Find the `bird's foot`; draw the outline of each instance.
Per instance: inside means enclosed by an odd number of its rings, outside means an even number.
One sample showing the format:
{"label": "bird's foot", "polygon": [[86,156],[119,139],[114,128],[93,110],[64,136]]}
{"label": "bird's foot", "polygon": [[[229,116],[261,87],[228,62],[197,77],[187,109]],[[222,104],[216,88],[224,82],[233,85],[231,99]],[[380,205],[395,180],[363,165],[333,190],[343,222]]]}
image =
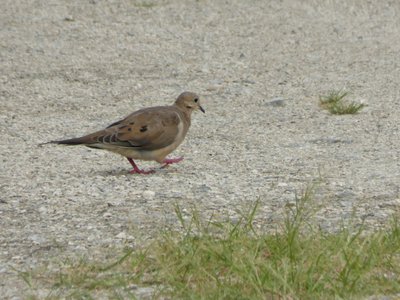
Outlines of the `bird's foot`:
{"label": "bird's foot", "polygon": [[183,160],[183,157],[177,157],[175,158],[168,158],[163,160],[163,163],[168,165],[169,164],[177,163]]}
{"label": "bird's foot", "polygon": [[145,175],[154,173],[155,171],[156,170],[152,169],[147,170],[139,169],[135,162],[134,162],[132,158],[127,158],[131,165],[132,165],[133,169],[134,170],[129,171],[130,174],[141,174]]}
{"label": "bird's foot", "polygon": [[163,168],[164,168],[171,164],[176,163],[177,163],[183,160],[183,157],[177,157],[175,158],[169,158],[165,159],[161,162],[164,164],[160,167]]}
{"label": "bird's foot", "polygon": [[135,169],[134,169],[128,172],[131,174],[141,174],[146,175],[150,174],[155,173],[155,170],[153,169],[145,170],[137,168]]}

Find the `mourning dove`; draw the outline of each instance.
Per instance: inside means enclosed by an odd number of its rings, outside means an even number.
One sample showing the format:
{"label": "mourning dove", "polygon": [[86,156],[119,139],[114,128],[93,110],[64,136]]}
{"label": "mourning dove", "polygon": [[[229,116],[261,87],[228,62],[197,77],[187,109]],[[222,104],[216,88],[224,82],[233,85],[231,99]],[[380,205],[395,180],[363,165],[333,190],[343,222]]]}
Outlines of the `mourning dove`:
{"label": "mourning dove", "polygon": [[129,115],[125,118],[108,126],[107,128],[81,137],[63,140],[54,141],[48,142],[51,143],[69,145],[84,145],[91,148],[102,149],[117,153],[126,157],[132,166],[131,174],[146,174],[153,173],[155,170],[147,170],[139,169],[134,160],[156,161],[164,166],[181,161],[184,157],[180,157],[167,159],[167,155],[176,149],[183,142],[191,123],[191,115],[194,110],[201,110],[204,114],[205,110],[201,107],[199,97],[195,94],[191,92],[182,92],[172,106],[160,106],[141,109]]}

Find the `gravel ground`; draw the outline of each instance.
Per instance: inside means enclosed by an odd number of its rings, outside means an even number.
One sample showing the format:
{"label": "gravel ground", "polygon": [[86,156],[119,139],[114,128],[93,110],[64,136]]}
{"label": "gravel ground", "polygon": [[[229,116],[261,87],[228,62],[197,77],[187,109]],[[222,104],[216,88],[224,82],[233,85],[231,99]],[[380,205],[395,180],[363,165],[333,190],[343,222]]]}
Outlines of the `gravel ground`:
{"label": "gravel ground", "polygon": [[[0,198],[0,293],[4,298],[19,299],[27,295],[28,288],[13,269],[28,270],[46,262],[76,255],[100,256],[115,246],[134,245],[159,229],[177,222],[172,208],[175,202],[188,212],[194,204],[205,215],[237,217],[236,210],[261,199],[258,224],[273,227],[282,216],[285,205],[314,180],[319,182],[315,200],[323,206],[318,219],[323,228],[334,230],[342,220],[349,219],[353,213],[373,228],[385,226],[393,213],[400,212],[400,150],[399,134],[400,122],[400,62],[400,1],[295,1],[204,1],[61,1],[2,0],[0,14],[0,126],[2,141],[0,148],[1,167]],[[41,142],[81,135],[104,127],[137,109],[150,106],[170,104],[185,89],[200,94],[206,114],[194,114],[191,128],[184,143],[174,154],[186,156],[183,162],[148,176],[127,174],[130,166],[124,158],[114,154],[81,147],[37,146]],[[332,116],[318,106],[318,96],[330,89],[350,89],[352,100],[368,105],[358,115]],[[140,167],[154,164],[141,162]]]}

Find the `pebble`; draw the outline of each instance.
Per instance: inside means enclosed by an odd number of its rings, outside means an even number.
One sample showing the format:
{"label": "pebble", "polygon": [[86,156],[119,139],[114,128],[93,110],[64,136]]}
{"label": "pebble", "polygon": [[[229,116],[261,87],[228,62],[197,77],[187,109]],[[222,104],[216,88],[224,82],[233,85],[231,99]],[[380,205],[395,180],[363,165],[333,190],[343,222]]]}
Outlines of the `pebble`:
{"label": "pebble", "polygon": [[142,193],[143,198],[147,199],[145,200],[150,200],[154,199],[155,195],[155,192],[150,190],[147,190]]}
{"label": "pebble", "polygon": [[38,210],[40,214],[47,214],[48,211],[46,207],[42,206],[38,209]]}
{"label": "pebble", "polygon": [[115,238],[122,239],[126,239],[127,237],[126,233],[125,232],[121,232],[115,236],[117,237]]}
{"label": "pebble", "polygon": [[33,243],[38,245],[43,243],[47,240],[46,239],[39,235],[35,234],[33,236],[32,234],[29,238]]}
{"label": "pebble", "polygon": [[285,101],[287,101],[283,98],[275,98],[265,104],[268,106],[281,107],[285,106]]}
{"label": "pebble", "polygon": [[103,215],[103,217],[107,218],[111,218],[112,217],[112,213],[108,212],[105,212]]}

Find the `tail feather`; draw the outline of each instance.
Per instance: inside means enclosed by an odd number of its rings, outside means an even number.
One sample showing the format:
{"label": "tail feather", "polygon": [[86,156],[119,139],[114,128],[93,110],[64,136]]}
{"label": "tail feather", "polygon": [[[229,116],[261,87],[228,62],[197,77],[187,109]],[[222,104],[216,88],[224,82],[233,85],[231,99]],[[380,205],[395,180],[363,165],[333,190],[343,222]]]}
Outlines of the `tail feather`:
{"label": "tail feather", "polygon": [[46,143],[40,144],[40,146],[46,144],[59,144],[72,146],[75,145],[87,145],[94,144],[98,143],[99,138],[101,138],[107,133],[102,130],[87,135],[75,138],[60,140],[51,141]]}
{"label": "tail feather", "polygon": [[82,145],[87,143],[87,141],[85,139],[81,138],[71,138],[73,139],[60,140],[52,141],[39,144],[39,146],[42,146],[48,144],[59,144],[72,146],[73,145]]}
{"label": "tail feather", "polygon": [[73,138],[71,139],[62,140],[56,141],[51,141],[50,143],[60,144],[67,145],[80,145],[85,143],[85,141],[81,138]]}

